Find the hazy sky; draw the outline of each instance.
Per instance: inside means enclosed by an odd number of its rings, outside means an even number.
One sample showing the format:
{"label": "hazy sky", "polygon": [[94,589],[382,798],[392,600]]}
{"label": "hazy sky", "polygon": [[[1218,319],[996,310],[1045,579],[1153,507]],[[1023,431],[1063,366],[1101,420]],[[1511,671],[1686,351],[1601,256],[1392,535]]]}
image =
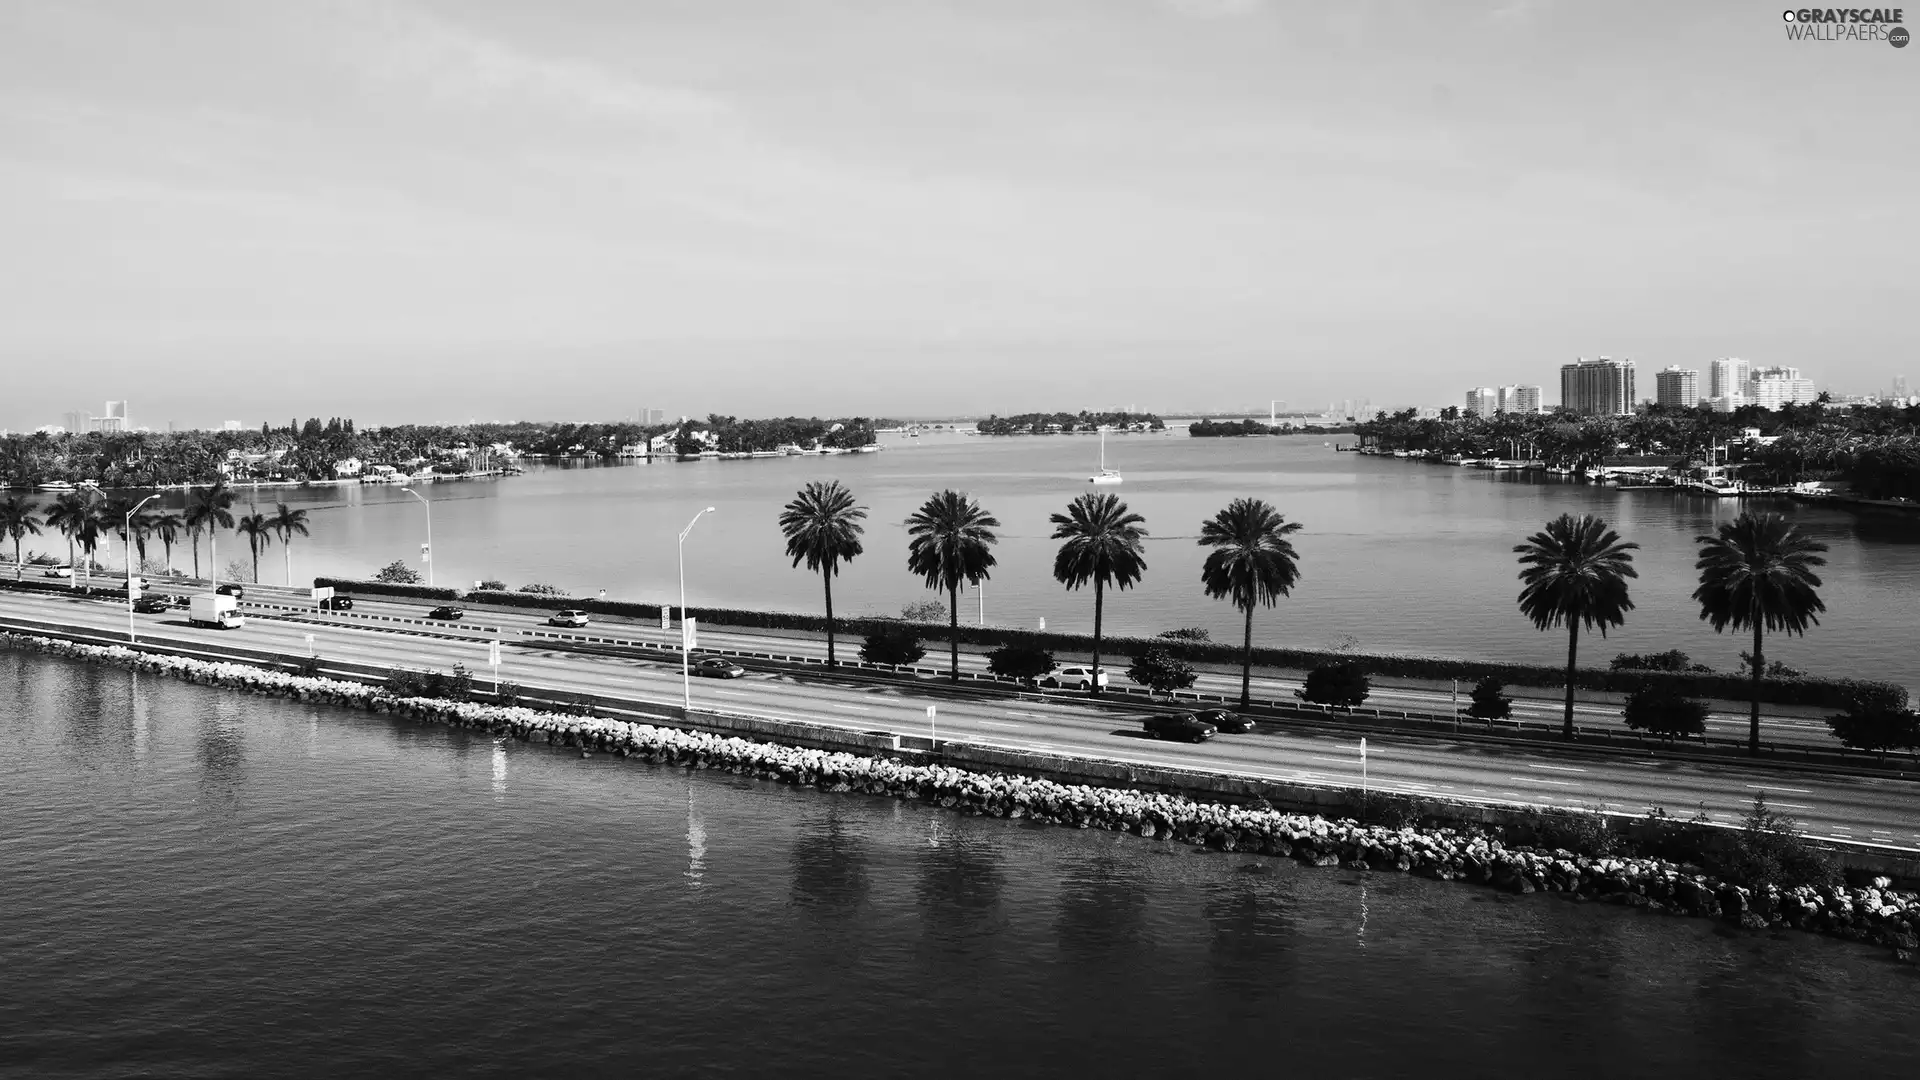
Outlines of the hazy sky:
{"label": "hazy sky", "polygon": [[1920,372],[1909,327],[1920,306],[1920,264],[1912,233],[1920,47],[1786,41],[1778,6],[1755,3],[1437,2],[731,0],[289,0],[0,0],[0,426],[29,427],[120,397],[151,427],[341,414],[364,421],[612,418],[646,406],[674,413],[938,413],[1135,404],[1159,409],[1268,400],[1456,403],[1468,385],[1537,381],[1557,396],[1557,365],[1578,355],[1629,355],[1649,370],[1726,355],[1800,366],[1823,387],[1859,393]]}

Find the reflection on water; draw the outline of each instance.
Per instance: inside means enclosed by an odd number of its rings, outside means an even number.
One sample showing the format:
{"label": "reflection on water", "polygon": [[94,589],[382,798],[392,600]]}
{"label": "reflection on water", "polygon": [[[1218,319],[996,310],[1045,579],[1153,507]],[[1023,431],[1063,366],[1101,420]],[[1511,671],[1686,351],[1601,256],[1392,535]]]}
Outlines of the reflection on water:
{"label": "reflection on water", "polygon": [[1109,848],[1086,860],[1074,862],[1061,876],[1055,931],[1061,950],[1067,957],[1086,963],[1125,964],[1128,956],[1151,945],[1146,929],[1147,881],[1145,871],[1137,859],[1123,858]]}
{"label": "reflection on water", "polygon": [[866,900],[872,888],[865,845],[845,828],[840,802],[836,799],[814,825],[801,825],[802,833],[793,845],[789,860],[792,900],[796,905],[825,916],[842,919],[853,916]]}
{"label": "reflection on water", "polygon": [[506,793],[508,761],[505,740],[495,740],[492,751],[492,792],[498,798]]}
{"label": "reflection on water", "polygon": [[200,801],[204,809],[232,810],[245,779],[244,739],[241,703],[244,699],[232,694],[213,694],[208,707],[200,718],[194,744],[198,765]]}
{"label": "reflection on water", "polygon": [[686,795],[686,827],[687,861],[685,875],[690,888],[698,888],[706,871],[707,837],[704,823],[695,810],[693,783],[689,780]]}

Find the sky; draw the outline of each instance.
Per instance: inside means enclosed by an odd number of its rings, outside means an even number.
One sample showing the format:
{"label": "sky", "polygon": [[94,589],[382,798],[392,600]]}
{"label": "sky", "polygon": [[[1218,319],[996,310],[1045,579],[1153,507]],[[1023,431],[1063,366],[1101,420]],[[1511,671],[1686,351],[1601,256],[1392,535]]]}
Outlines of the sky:
{"label": "sky", "polygon": [[1794,366],[1835,393],[1881,391],[1897,373],[1920,379],[1909,323],[1920,307],[1920,265],[1909,226],[1920,151],[1909,136],[1920,96],[1920,47],[1786,40],[1778,7],[1747,3],[1166,0],[543,0],[167,0],[5,0],[0,5],[0,427],[29,428],[121,398],[145,427],[344,415],[364,423],[614,419],[655,408],[678,414],[931,416],[1133,405],[1164,412],[1268,402],[1458,403],[1467,387],[1531,381],[1557,397],[1557,365],[1581,356],[1632,357],[1643,373],[1729,355]]}

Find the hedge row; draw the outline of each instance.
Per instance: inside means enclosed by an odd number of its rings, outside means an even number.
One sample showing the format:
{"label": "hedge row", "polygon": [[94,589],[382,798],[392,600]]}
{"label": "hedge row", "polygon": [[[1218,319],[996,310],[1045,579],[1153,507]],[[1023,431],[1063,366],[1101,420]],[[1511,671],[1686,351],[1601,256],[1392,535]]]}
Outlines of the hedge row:
{"label": "hedge row", "polygon": [[423,599],[446,600],[458,600],[461,596],[461,591],[451,588],[322,577],[315,577],[314,587],[331,587],[338,591],[357,596],[394,596]]}
{"label": "hedge row", "polygon": [[[1255,666],[1306,671],[1331,663],[1351,663],[1376,676],[1471,682],[1490,676],[1514,686],[1563,687],[1564,667],[1411,655],[1342,653],[1326,650],[1258,646],[1253,650]],[[1752,681],[1734,673],[1661,672],[1588,668],[1577,672],[1577,685],[1585,690],[1623,692],[1657,684],[1690,696],[1733,701],[1748,700]],[[1842,708],[1860,691],[1867,690],[1897,699],[1903,707],[1909,697],[1904,687],[1882,681],[1799,677],[1764,679],[1761,699],[1771,704]],[[542,609],[573,607],[597,614],[654,621],[660,617],[661,605],[477,590],[465,595],[470,602]],[[816,614],[693,606],[690,613],[703,624],[734,628],[825,632],[826,618]],[[1242,648],[1227,642],[1178,642],[1156,638],[1104,637],[1102,655],[1116,657],[1139,655],[1152,646],[1174,649],[1190,661],[1238,665]],[[1030,641],[1057,653],[1091,653],[1092,635],[1029,631],[962,624],[957,628],[961,642],[994,648],[1012,641]],[[316,582],[354,593],[456,598],[454,591],[318,578]],[[902,624],[893,618],[835,619],[839,633],[857,637]],[[943,623],[918,624],[925,639],[946,641],[951,629]]]}

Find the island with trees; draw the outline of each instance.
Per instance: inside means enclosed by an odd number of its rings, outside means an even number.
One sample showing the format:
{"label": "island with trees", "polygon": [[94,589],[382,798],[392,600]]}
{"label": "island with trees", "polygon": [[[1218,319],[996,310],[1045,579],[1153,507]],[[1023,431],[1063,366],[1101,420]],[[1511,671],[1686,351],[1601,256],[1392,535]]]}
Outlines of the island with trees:
{"label": "island with trees", "polygon": [[983,435],[1037,435],[1095,433],[1101,430],[1143,432],[1164,430],[1166,425],[1158,416],[1148,413],[1112,412],[1092,413],[1084,410],[1077,413],[1025,413],[1007,417],[993,416],[977,422],[977,433]]}

